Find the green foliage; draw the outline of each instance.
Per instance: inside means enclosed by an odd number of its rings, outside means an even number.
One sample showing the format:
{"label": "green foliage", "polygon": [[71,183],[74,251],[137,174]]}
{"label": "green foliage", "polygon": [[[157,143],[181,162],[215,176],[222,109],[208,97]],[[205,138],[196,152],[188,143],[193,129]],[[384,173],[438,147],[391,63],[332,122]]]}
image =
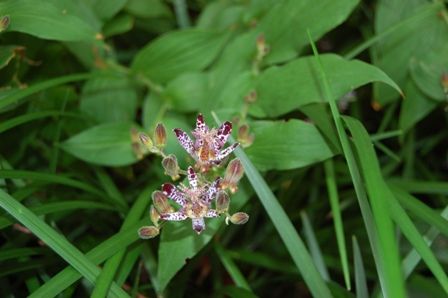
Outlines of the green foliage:
{"label": "green foliage", "polygon": [[[445,1],[407,0],[377,0],[370,3],[354,0],[165,1],[161,0],[5,0],[0,2],[0,268],[0,290],[4,297],[153,297],[259,297],[305,296],[324,297],[441,297],[448,294],[446,251],[448,219],[446,171],[448,75],[448,13]],[[202,113],[209,128],[217,127],[224,121],[232,121],[233,132],[224,148],[234,141],[241,142],[234,154],[246,172],[230,199],[229,213],[217,218],[206,218],[206,228],[200,236],[191,230],[191,221],[173,222],[156,218],[158,213],[150,212],[152,193],[166,183],[190,185],[185,173],[194,160],[178,142],[172,130],[179,127],[191,135],[197,113]],[[167,134],[162,155],[140,141],[139,134],[144,132],[153,144],[160,136],[154,130],[162,122]],[[175,154],[181,175],[174,183],[161,164],[165,154]],[[237,174],[218,166],[199,174],[200,186],[213,177]],[[138,228],[151,225],[158,238],[139,240]],[[209,208],[227,206],[226,196],[221,203],[213,202]],[[170,201],[164,207],[179,210],[178,204]],[[243,220],[229,216],[244,211]],[[244,225],[225,225],[246,220]]]}

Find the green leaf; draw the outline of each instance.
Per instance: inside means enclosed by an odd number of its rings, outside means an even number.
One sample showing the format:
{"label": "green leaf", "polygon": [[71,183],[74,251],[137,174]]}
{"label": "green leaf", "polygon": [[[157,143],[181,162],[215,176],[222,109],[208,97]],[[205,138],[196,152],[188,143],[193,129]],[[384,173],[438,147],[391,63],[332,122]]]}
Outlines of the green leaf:
{"label": "green leaf", "polygon": [[[258,171],[245,153],[241,148],[237,148],[234,153],[241,161],[244,167],[245,173],[269,217],[280,236],[289,253],[313,296],[325,298],[332,297],[330,291],[322,277],[318,271],[303,241],[298,234],[289,218],[277,199],[274,195],[269,187]],[[220,124],[221,122],[214,114],[215,121]],[[231,137],[229,138],[233,141]]]}
{"label": "green leaf", "polygon": [[[221,217],[215,219],[211,219],[206,222],[207,226],[205,231],[199,236],[192,230],[191,222],[169,222],[163,227],[161,235],[161,241],[159,247],[159,252],[158,271],[157,275],[159,280],[159,290],[163,291],[174,276],[186,263],[187,260],[195,256],[212,238],[224,221]],[[240,187],[238,192],[232,198],[233,201],[232,206],[236,211],[244,205],[248,198],[248,194],[244,187]],[[244,228],[244,225],[238,228]]]}
{"label": "green leaf", "polygon": [[102,124],[86,130],[72,137],[61,144],[62,148],[80,159],[90,163],[109,166],[122,166],[131,164],[137,161],[137,158],[133,150],[131,136],[131,130],[135,125],[128,123],[111,123],[107,124]]}
{"label": "green leaf", "polygon": [[352,239],[353,244],[354,266],[355,277],[356,291],[356,297],[359,298],[365,298],[369,297],[368,294],[367,282],[366,275],[364,267],[363,260],[360,249],[358,243],[358,242],[355,236],[353,236]]}
{"label": "green leaf", "polygon": [[129,79],[125,77],[111,76],[106,76],[102,77],[94,78],[86,82],[83,88],[80,106],[81,110],[99,122],[130,122],[134,120],[137,108],[137,94]]}
{"label": "green leaf", "polygon": [[[49,247],[52,249],[61,257],[71,265],[88,280],[92,283],[94,283],[101,270],[94,264],[83,254],[66,239],[54,230],[47,224],[24,206],[6,193],[0,189],[0,206],[8,212],[44,242]],[[112,288],[112,294],[116,297],[127,297],[128,295],[121,288],[114,284]]]}
{"label": "green leaf", "polygon": [[131,16],[127,14],[122,14],[124,15],[120,15],[106,23],[103,28],[103,32],[106,37],[109,37],[125,33],[129,31],[133,28],[134,24],[134,18]]}
{"label": "green leaf", "polygon": [[230,257],[227,251],[217,242],[216,241],[214,247],[216,252],[219,257],[221,262],[229,274],[236,285],[237,286],[248,291],[252,293],[252,291],[249,284],[237,266]]}
{"label": "green leaf", "polygon": [[112,0],[114,1],[106,0],[96,0],[93,5],[93,8],[95,12],[101,19],[106,20],[111,18],[115,15],[126,5],[127,1],[128,0]]}
{"label": "green leaf", "polygon": [[438,103],[427,96],[421,92],[414,82],[410,80],[406,85],[404,91],[405,97],[402,103],[399,118],[399,127],[405,132],[412,128],[413,126],[428,115],[432,111],[436,108]]}
{"label": "green leaf", "polygon": [[206,100],[206,91],[208,87],[208,76],[203,73],[184,73],[169,82],[163,94],[167,98],[168,98],[173,109],[182,112],[190,112],[197,111],[203,107]]}
{"label": "green leaf", "polygon": [[334,1],[330,0],[310,1],[304,1],[288,0],[286,1],[276,1],[269,9],[268,13],[262,19],[257,29],[261,33],[265,35],[267,44],[269,45],[271,50],[265,59],[265,63],[272,64],[286,61],[295,57],[302,48],[308,45],[306,30],[310,30],[314,39],[317,40],[324,34],[343,22],[357,5],[360,0],[344,0]]}
{"label": "green leaf", "polygon": [[275,169],[279,170],[292,169],[309,165],[319,162],[333,156],[333,154],[318,130],[314,125],[296,119],[292,119],[288,121],[256,121],[251,124],[251,129],[255,136],[254,142],[250,147],[246,149],[246,153],[256,167],[260,170],[266,170]]}
{"label": "green leaf", "polygon": [[[321,77],[317,72],[317,66],[313,57],[304,57],[295,60],[281,67],[272,67],[268,69],[260,75],[257,84],[258,98],[254,105],[260,107],[266,116],[275,117],[286,113],[310,103],[325,101],[320,84]],[[348,61],[338,55],[330,54],[325,55],[321,55],[321,59],[328,77],[333,98],[337,100],[352,90],[356,88],[371,82],[383,82],[401,93],[400,88],[383,72],[379,69],[367,63],[357,60]]]}
{"label": "green leaf", "polygon": [[131,67],[134,72],[141,74],[159,83],[164,83],[176,77],[183,72],[199,71],[208,66],[216,57],[224,45],[228,37],[227,32],[221,32],[193,29],[189,29],[170,33],[162,36],[149,44],[136,55]]}
{"label": "green leaf", "polygon": [[[444,9],[442,2],[436,2],[430,3],[424,0],[418,0],[412,1],[403,6],[402,0],[384,0],[379,2],[375,22],[375,30],[377,35],[387,31],[390,27],[395,26],[401,23],[402,25],[387,36],[384,37],[375,47],[375,65],[383,70],[400,86],[405,86],[410,79],[409,72],[411,61],[427,61],[433,59],[430,57],[438,54],[432,52],[445,47],[448,28],[444,20],[440,16],[440,11]],[[383,105],[396,99],[397,94],[380,84],[376,84],[374,90],[374,95],[375,99],[379,104]],[[414,73],[413,77],[419,77]],[[433,81],[432,86],[437,83]],[[443,60],[446,61],[446,54]],[[414,69],[414,72],[421,70]]]}
{"label": "green leaf", "polygon": [[69,13],[65,10],[61,10],[47,1],[37,0],[8,0],[10,1],[0,2],[0,11],[2,15],[9,15],[10,19],[10,24],[7,31],[17,31],[33,35],[43,39],[48,39],[64,41],[68,41],[95,40],[97,32],[94,31],[92,27],[76,16]]}
{"label": "green leaf", "polygon": [[168,5],[161,0],[128,0],[126,4],[125,9],[128,13],[140,18],[153,18],[168,17],[172,17],[172,13]]}

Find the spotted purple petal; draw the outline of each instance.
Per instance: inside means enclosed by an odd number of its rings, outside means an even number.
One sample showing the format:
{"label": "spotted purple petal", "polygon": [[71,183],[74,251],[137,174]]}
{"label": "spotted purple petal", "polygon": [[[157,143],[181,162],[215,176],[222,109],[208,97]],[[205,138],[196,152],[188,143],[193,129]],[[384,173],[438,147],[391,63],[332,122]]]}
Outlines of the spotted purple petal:
{"label": "spotted purple petal", "polygon": [[206,204],[209,204],[215,197],[219,187],[221,180],[222,179],[218,177],[209,187],[207,190],[203,199]]}
{"label": "spotted purple petal", "polygon": [[239,143],[235,143],[225,149],[220,151],[218,155],[213,162],[217,164],[219,164],[222,160],[228,156],[235,150],[238,145],[239,147]]}
{"label": "spotted purple petal", "polygon": [[187,170],[188,174],[188,179],[190,187],[190,188],[195,189],[197,188],[198,184],[197,174],[195,172],[191,166],[189,166]]}
{"label": "spotted purple petal", "polygon": [[175,212],[171,213],[161,214],[160,217],[162,220],[173,221],[181,221],[186,219],[187,217],[187,215],[182,212]]}
{"label": "spotted purple petal", "polygon": [[204,119],[202,114],[198,114],[196,122],[196,130],[199,132],[204,133],[208,131],[209,129],[205,123]]}
{"label": "spotted purple petal", "polygon": [[210,218],[218,217],[219,215],[219,214],[216,210],[212,209],[208,210],[205,216],[205,217]]}
{"label": "spotted purple petal", "polygon": [[186,204],[186,199],[184,194],[177,189],[174,185],[169,183],[166,183],[162,185],[162,190],[164,194],[180,205],[183,206]]}
{"label": "spotted purple petal", "polygon": [[224,145],[227,141],[228,137],[231,135],[232,130],[232,126],[231,122],[226,121],[220,126],[217,132],[216,136],[214,140],[214,146],[216,150],[220,150]]}
{"label": "spotted purple petal", "polygon": [[188,134],[183,131],[183,130],[179,128],[175,128],[174,131],[178,140],[180,144],[189,154],[193,156],[194,152],[193,143],[191,139],[188,135]]}

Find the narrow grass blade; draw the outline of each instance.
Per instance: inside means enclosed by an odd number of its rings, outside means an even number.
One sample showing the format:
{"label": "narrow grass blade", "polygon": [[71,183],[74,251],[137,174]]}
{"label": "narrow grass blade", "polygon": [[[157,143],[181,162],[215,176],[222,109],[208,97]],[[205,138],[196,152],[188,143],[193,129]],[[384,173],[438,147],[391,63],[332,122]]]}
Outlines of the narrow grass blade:
{"label": "narrow grass blade", "polygon": [[243,275],[237,266],[220,244],[216,242],[214,246],[216,252],[221,262],[231,277],[232,279],[238,287],[248,290],[249,292],[253,292],[252,291],[248,283]]}
{"label": "narrow grass blade", "polygon": [[14,118],[6,121],[0,124],[0,133],[2,133],[19,125],[36,120],[48,117],[60,116],[64,116],[81,117],[81,115],[80,114],[70,113],[62,113],[59,111],[43,111],[39,112],[29,113]]}
{"label": "narrow grass blade", "polygon": [[[94,291],[92,293],[91,297],[96,298],[102,297],[106,297],[110,287],[113,281],[117,271],[120,265],[126,254],[126,249],[122,249],[105,263],[103,270],[97,280]],[[150,201],[151,193],[153,190],[152,184],[151,187],[147,187],[140,195],[136,202],[123,223],[120,232],[128,228],[137,222],[141,216],[141,210],[137,210],[137,208],[141,208],[147,206],[148,202]],[[112,181],[108,181],[108,179],[103,176],[104,182],[111,188],[112,194],[119,191],[117,190],[113,190],[115,186]],[[118,192],[114,195],[118,197]],[[121,197],[120,193],[119,197]]]}
{"label": "narrow grass blade", "polygon": [[[412,273],[420,261],[421,257],[418,253],[414,247],[406,256],[403,260],[402,265],[405,276],[405,278],[408,278]],[[431,246],[434,240],[438,237],[440,233],[438,229],[434,227],[431,227],[424,236],[424,238],[429,247],[430,246]],[[439,215],[446,220],[448,220],[448,207],[447,207],[442,211],[443,212]]]}
{"label": "narrow grass blade", "polygon": [[318,243],[316,237],[309,219],[305,211],[302,211],[300,214],[301,218],[306,241],[312,257],[316,266],[317,270],[318,270],[325,281],[330,281],[330,276],[327,269]]}
{"label": "narrow grass blade", "polygon": [[18,90],[10,95],[5,97],[0,100],[0,110],[6,107],[11,104],[17,103],[20,100],[28,96],[47,89],[53,87],[61,85],[72,82],[86,80],[93,77],[98,76],[94,73],[86,73],[82,74],[77,74],[69,75],[57,78],[44,81],[40,83],[37,83],[27,88]]}
{"label": "narrow grass blade", "polygon": [[[122,249],[127,247],[139,239],[137,232],[138,228],[149,223],[149,219],[145,218],[125,231],[116,234],[94,248],[85,255],[93,264],[98,265],[115,254]],[[73,267],[68,266],[50,279],[35,292],[31,293],[30,298],[51,297],[55,297],[74,283],[83,277]]]}
{"label": "narrow grass blade", "polygon": [[443,234],[448,238],[448,221],[444,218],[438,213],[416,198],[408,193],[392,185],[391,189],[393,193],[403,207],[408,210],[415,215],[432,226],[436,228]]}
{"label": "narrow grass blade", "polygon": [[369,297],[368,292],[366,276],[362,257],[360,249],[357,240],[355,236],[353,236],[352,239],[353,245],[354,263],[355,273],[356,295],[357,298],[367,298]]}
{"label": "narrow grass blade", "polygon": [[[36,215],[42,215],[60,212],[83,209],[93,209],[112,210],[116,210],[111,206],[103,203],[88,201],[78,201],[72,200],[74,201],[68,201],[47,203],[39,206],[31,207],[28,209]],[[0,217],[0,230],[8,226],[14,222],[8,218],[4,217]]]}
{"label": "narrow grass blade", "polygon": [[35,172],[31,171],[11,170],[0,170],[0,178],[21,179],[27,179],[37,181],[53,183],[64,185],[80,189],[104,198],[105,194],[96,188],[86,183],[69,178],[65,177],[60,174],[52,174]]}
{"label": "narrow grass blade", "polygon": [[44,248],[40,247],[37,247],[33,248],[1,248],[0,251],[0,262],[6,260],[20,258],[24,257],[37,255],[41,254],[46,251],[45,250]]}
{"label": "narrow grass blade", "polygon": [[[325,98],[329,104],[338,135],[353,183],[371,247],[378,273],[379,280],[385,297],[405,297],[404,285],[401,279],[399,270],[397,271],[399,263],[396,248],[391,258],[395,260],[395,267],[387,262],[391,253],[384,245],[387,244],[394,245],[394,243],[390,243],[388,238],[386,243],[381,239],[380,234],[384,234],[384,230],[380,232],[375,222],[379,220],[378,215],[374,217],[371,210],[368,202],[365,188],[361,176],[360,171],[351,148],[348,137],[344,129],[341,117],[335,101],[333,98],[328,80],[314,42],[308,30],[308,37],[317,61],[318,71],[322,80],[323,89]],[[387,230],[385,233],[390,234]],[[387,238],[391,237],[388,235]]]}
{"label": "narrow grass blade", "polygon": [[440,194],[448,195],[448,182],[432,181],[424,181],[412,179],[395,179],[397,178],[389,180],[391,184],[400,188],[410,193]]}
{"label": "narrow grass blade", "polygon": [[[0,189],[0,206],[20,222],[50,247],[61,257],[65,260],[87,279],[94,284],[96,277],[100,274],[100,269],[94,264],[83,254],[63,237],[54,230],[47,224],[24,206],[6,193]],[[125,297],[127,296],[126,292],[115,284],[112,290],[113,296],[120,297]]]}
{"label": "narrow grass blade", "polygon": [[[298,234],[286,213],[274,195],[265,181],[244,152],[241,148],[237,148],[235,154],[241,161],[245,170],[245,173],[273,224],[280,236],[288,251],[300,272],[305,282],[309,288],[313,296],[322,298],[331,297],[330,291],[322,277],[319,273],[310,255],[305,246],[303,241]],[[213,112],[213,116],[216,122],[221,122]]]}
{"label": "narrow grass blade", "polygon": [[[367,132],[360,122],[355,119],[348,117],[343,117],[352,135],[353,139],[366,181],[368,191],[371,196],[372,208],[375,214],[376,208],[378,213],[378,219],[377,223],[379,231],[383,233],[383,242],[384,247],[390,250],[394,249],[397,255],[395,256],[389,251],[387,262],[395,266],[398,259],[398,251],[393,234],[392,223],[385,224],[390,217],[384,215],[390,214],[408,240],[419,253],[434,275],[448,294],[448,279],[442,267],[423,239],[407,214],[399,204],[389,188],[382,178],[378,162],[371,142]],[[392,281],[404,283],[402,276],[391,276],[396,278]],[[399,268],[396,268],[395,274],[401,274]],[[389,229],[387,235],[383,229]]]}
{"label": "narrow grass blade", "polygon": [[116,204],[117,204],[122,207],[122,210],[128,210],[128,205],[125,199],[112,180],[105,170],[99,167],[96,167],[95,170],[96,175],[98,178],[103,188],[111,200]]}
{"label": "narrow grass blade", "polygon": [[346,287],[349,291],[351,288],[351,284],[349,268],[348,263],[348,259],[346,247],[343,224],[339,199],[335,175],[333,160],[329,159],[329,160],[324,161],[324,165],[326,180],[327,189],[330,201],[332,211],[333,219],[338,247]]}

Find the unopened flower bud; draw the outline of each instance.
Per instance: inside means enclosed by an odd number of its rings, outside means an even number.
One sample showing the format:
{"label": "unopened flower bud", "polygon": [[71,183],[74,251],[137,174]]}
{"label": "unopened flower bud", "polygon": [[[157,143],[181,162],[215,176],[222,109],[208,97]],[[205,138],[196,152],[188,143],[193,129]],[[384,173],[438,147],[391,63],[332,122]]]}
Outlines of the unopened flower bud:
{"label": "unopened flower bud", "polygon": [[226,189],[224,188],[229,188],[232,193],[235,193],[237,190],[237,184],[244,174],[244,169],[239,159],[232,159],[234,160],[230,161],[226,169],[225,175],[223,180],[221,183],[221,188]]}
{"label": "unopened flower bud", "polygon": [[165,170],[165,174],[169,176],[174,180],[176,180],[180,177],[179,174],[179,168],[176,156],[172,154],[170,154],[162,160],[162,166],[163,166]]}
{"label": "unopened flower bud", "polygon": [[249,215],[243,212],[237,212],[231,216],[226,218],[226,224],[228,224],[229,219],[231,223],[234,224],[241,225],[247,223],[249,219]]}
{"label": "unopened flower bud", "polygon": [[141,142],[145,147],[149,149],[153,147],[153,143],[149,136],[143,133],[140,133],[139,136],[139,138]]}
{"label": "unopened flower bud", "polygon": [[257,92],[255,90],[251,90],[244,98],[245,102],[250,104],[256,102],[257,96]]}
{"label": "unopened flower bud", "polygon": [[9,15],[5,15],[0,18],[0,32],[2,32],[6,30],[9,26],[10,22],[10,18]]}
{"label": "unopened flower bud", "polygon": [[158,123],[155,129],[154,136],[156,146],[160,149],[164,147],[166,144],[166,136],[167,138],[165,126],[161,123]]}
{"label": "unopened flower bud", "polygon": [[250,146],[253,142],[255,137],[254,138],[254,134],[250,133],[250,129],[248,124],[244,124],[240,126],[238,130],[238,140],[243,147],[245,148]]}
{"label": "unopened flower bud", "polygon": [[143,149],[138,137],[138,131],[133,127],[130,132],[131,136],[131,143],[132,149],[135,155],[139,160],[143,158],[144,153],[142,149]]}
{"label": "unopened flower bud", "polygon": [[257,60],[260,61],[269,53],[270,49],[269,45],[267,45],[266,40],[264,34],[260,34],[257,38],[256,42],[257,50]]}
{"label": "unopened flower bud", "polygon": [[150,218],[153,224],[157,227],[158,227],[158,223],[160,218],[160,214],[159,213],[153,205],[152,205],[150,209]]}
{"label": "unopened flower bud", "polygon": [[159,212],[161,214],[169,213],[173,212],[173,209],[171,205],[169,204],[167,196],[161,191],[154,191],[152,195],[152,197],[153,203],[155,207]]}
{"label": "unopened flower bud", "polygon": [[219,191],[216,197],[216,209],[218,212],[219,213],[225,213],[227,212],[229,207],[230,199],[228,195],[225,191]]}
{"label": "unopened flower bud", "polygon": [[142,226],[138,231],[139,237],[142,239],[150,239],[155,237],[159,234],[159,230],[157,227],[153,226]]}

